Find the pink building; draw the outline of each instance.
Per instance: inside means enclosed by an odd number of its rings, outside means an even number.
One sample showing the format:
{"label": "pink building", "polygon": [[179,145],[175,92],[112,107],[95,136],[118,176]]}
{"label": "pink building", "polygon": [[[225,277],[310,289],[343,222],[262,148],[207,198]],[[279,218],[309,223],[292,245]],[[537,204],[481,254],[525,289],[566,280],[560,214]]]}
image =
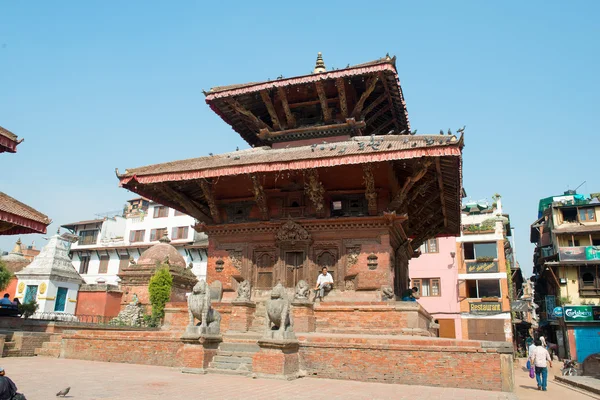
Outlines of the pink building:
{"label": "pink building", "polygon": [[436,238],[426,241],[420,248],[422,253],[421,257],[410,259],[409,266],[410,287],[419,287],[419,293],[421,297],[418,301],[440,323],[440,337],[453,338],[462,338],[461,317],[458,299],[458,266],[455,260],[456,252],[456,237]]}

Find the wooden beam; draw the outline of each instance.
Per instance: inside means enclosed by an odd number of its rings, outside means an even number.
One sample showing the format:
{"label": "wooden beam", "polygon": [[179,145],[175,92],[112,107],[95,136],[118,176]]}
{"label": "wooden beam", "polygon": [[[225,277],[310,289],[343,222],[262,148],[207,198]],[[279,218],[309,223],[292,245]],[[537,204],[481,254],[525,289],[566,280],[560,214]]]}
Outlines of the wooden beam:
{"label": "wooden beam", "polygon": [[169,198],[173,199],[182,206],[188,215],[192,216],[200,221],[208,223],[212,222],[212,219],[209,215],[204,206],[197,204],[182,193],[178,192],[165,184],[155,184],[155,189],[160,192],[165,196]]}
{"label": "wooden beam", "polygon": [[287,124],[287,128],[291,129],[295,128],[296,124],[296,120],[291,112],[290,107],[288,103],[287,96],[284,88],[282,87],[278,87],[278,91],[279,97],[282,103],[283,108],[286,116]]}
{"label": "wooden beam", "polygon": [[261,90],[260,93],[262,99],[264,103],[271,118],[273,124],[273,128],[276,130],[281,130],[281,126],[270,96],[268,92],[265,90]]}
{"label": "wooden beam", "polygon": [[362,120],[376,107],[388,98],[385,93],[382,93],[376,100],[371,103],[362,111],[360,116],[359,119]]}
{"label": "wooden beam", "polygon": [[223,101],[233,109],[238,114],[245,117],[252,122],[256,126],[257,130],[264,129],[271,131],[273,129],[255,116],[252,112],[248,110],[240,104],[233,98],[224,98]]}
{"label": "wooden beam", "polygon": [[380,72],[380,79],[382,80],[385,91],[384,93],[385,93],[387,97],[392,110],[392,113],[394,121],[395,126],[399,131],[400,127],[398,125],[398,120],[396,112],[395,107],[393,107],[393,100],[389,89],[387,80],[384,74]]}
{"label": "wooden beam", "polygon": [[443,176],[441,171],[440,160],[439,158],[436,158],[435,163],[436,167],[436,171],[439,189],[440,191],[440,199],[442,207],[442,210],[444,218],[444,227],[448,227],[448,222],[446,205],[445,198],[445,193],[443,181]]}
{"label": "wooden beam", "polygon": [[371,76],[367,82],[366,90],[362,94],[354,108],[352,114],[355,118],[359,117],[362,111],[365,102],[375,88],[378,80],[379,80],[379,75]]}
{"label": "wooden beam", "polygon": [[214,222],[218,224],[220,221],[220,214],[217,206],[215,201],[214,194],[211,183],[204,179],[200,179],[200,185],[203,192],[205,198],[209,206],[210,213]]}
{"label": "wooden beam", "polygon": [[390,120],[386,122],[373,131],[372,130],[371,134],[376,135],[380,133],[382,131],[388,128],[393,122],[393,120]]}
{"label": "wooden beam", "polygon": [[257,205],[261,214],[261,218],[266,221],[269,220],[269,215],[268,211],[266,195],[265,195],[263,187],[260,182],[258,175],[251,175],[251,179],[253,184],[253,188],[254,198]]}
{"label": "wooden beam", "polygon": [[403,204],[405,200],[408,193],[415,183],[417,183],[427,172],[429,167],[433,162],[427,158],[422,164],[420,168],[415,171],[412,176],[407,178],[404,183],[402,187],[388,206],[389,210],[393,211],[399,209]]}
{"label": "wooden beam", "polygon": [[345,86],[345,82],[343,78],[339,78],[337,79],[336,80],[336,85],[338,92],[339,101],[341,113],[344,119],[348,118],[348,112],[346,94]]}
{"label": "wooden beam", "polygon": [[[320,98],[319,100],[314,100],[295,103],[290,103],[289,106],[291,109],[296,108],[318,104],[322,103],[321,102]],[[338,96],[334,98],[327,98],[326,101],[328,104],[331,103],[337,103],[339,100]]]}
{"label": "wooden beam", "polygon": [[316,81],[315,84],[321,106],[324,119],[324,122],[327,123],[331,122],[332,117],[331,112],[331,108],[330,110],[327,103],[327,99],[323,86],[323,82],[321,81]]}
{"label": "wooden beam", "polygon": [[368,126],[380,116],[390,110],[391,106],[392,105],[387,105],[389,106],[383,107],[369,118],[366,122],[367,126]]}
{"label": "wooden beam", "polygon": [[348,122],[339,124],[322,126],[300,128],[296,129],[290,129],[282,131],[274,132],[269,132],[265,130],[260,131],[259,136],[260,139],[264,140],[270,137],[274,137],[283,136],[290,134],[295,134],[308,132],[312,132],[319,133],[317,132],[327,131],[335,129],[342,129],[346,128],[359,129],[364,128],[366,125],[364,121],[356,122],[355,123],[353,119],[349,119]]}

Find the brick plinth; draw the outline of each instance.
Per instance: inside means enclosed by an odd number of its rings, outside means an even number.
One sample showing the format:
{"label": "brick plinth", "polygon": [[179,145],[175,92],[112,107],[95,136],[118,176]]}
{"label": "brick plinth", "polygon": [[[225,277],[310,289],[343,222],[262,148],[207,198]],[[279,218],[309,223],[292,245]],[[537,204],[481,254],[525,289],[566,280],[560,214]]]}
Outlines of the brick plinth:
{"label": "brick plinth", "polygon": [[292,312],[294,327],[294,332],[315,332],[315,320],[313,307],[313,303],[307,302],[292,302]]}
{"label": "brick plinth", "polygon": [[[189,318],[187,306],[187,303],[181,302],[171,302],[166,304],[164,322],[162,328],[166,330],[177,332],[184,332],[189,322]],[[229,323],[231,318],[232,308],[231,303],[214,302],[211,306],[220,313],[221,319],[220,332],[226,332],[229,328]]]}
{"label": "brick plinth", "polygon": [[183,340],[185,343],[181,352],[182,362],[184,368],[183,372],[192,373],[205,373],[207,368],[217,352],[218,347],[222,340],[221,335],[205,335],[196,340]]}
{"label": "brick plinth", "polygon": [[235,301],[231,303],[231,315],[229,325],[229,330],[233,331],[242,332],[247,332],[252,323],[254,317],[254,313],[256,308],[256,303],[249,301]]}
{"label": "brick plinth", "polygon": [[297,340],[288,340],[262,339],[257,342],[261,349],[253,356],[252,363],[252,369],[255,374],[260,377],[280,379],[294,379],[298,377],[299,367],[299,344]]}
{"label": "brick plinth", "polygon": [[512,370],[506,366],[512,365],[512,345],[502,342],[484,342],[412,337],[408,336],[348,335],[320,334],[298,334],[300,343],[300,368],[306,371],[309,376],[338,379],[448,387],[454,387],[502,391],[512,391]]}
{"label": "brick plinth", "polygon": [[362,303],[356,302],[352,303],[346,302],[323,302],[314,305],[314,314],[316,321],[316,331],[325,333],[370,334],[434,336],[434,331],[429,327],[433,317],[416,302],[366,302]]}

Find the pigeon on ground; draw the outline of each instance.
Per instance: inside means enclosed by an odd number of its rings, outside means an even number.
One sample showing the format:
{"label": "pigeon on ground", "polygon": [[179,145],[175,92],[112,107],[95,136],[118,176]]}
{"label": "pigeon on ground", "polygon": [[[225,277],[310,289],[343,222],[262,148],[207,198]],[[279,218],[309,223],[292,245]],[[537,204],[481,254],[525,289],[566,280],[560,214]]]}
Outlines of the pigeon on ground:
{"label": "pigeon on ground", "polygon": [[58,396],[64,397],[69,393],[70,389],[70,387],[67,387],[67,388],[60,391],[56,394],[56,397],[60,397]]}

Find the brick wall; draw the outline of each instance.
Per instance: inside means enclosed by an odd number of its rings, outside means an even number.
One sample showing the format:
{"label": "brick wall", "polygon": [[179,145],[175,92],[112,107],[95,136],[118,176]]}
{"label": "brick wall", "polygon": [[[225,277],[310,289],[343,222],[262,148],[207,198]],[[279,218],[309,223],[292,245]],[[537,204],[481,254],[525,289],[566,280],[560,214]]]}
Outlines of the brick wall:
{"label": "brick wall", "polygon": [[[181,302],[171,302],[166,304],[165,309],[165,315],[163,329],[178,331],[185,331],[186,326],[188,325],[189,319],[187,308],[187,303]],[[221,317],[221,333],[226,332],[229,328],[229,322],[231,317],[232,307],[231,303],[216,302],[212,303],[212,307],[220,313]],[[197,324],[198,320],[195,321]]]}
{"label": "brick wall", "polygon": [[110,317],[116,317],[120,311],[121,305],[122,292],[118,291],[79,291],[77,299],[76,315],[94,315]]}
{"label": "brick wall", "polygon": [[457,387],[499,391],[504,390],[512,390],[512,384],[503,384],[503,380],[512,382],[512,377],[502,373],[503,356],[512,359],[512,354],[501,354],[498,348],[486,348],[481,342],[471,341],[458,341],[435,338],[397,337],[384,336],[378,337],[359,337],[351,338],[344,336],[311,334],[299,336],[300,344],[300,368],[306,371],[309,376],[338,379],[448,387]]}

